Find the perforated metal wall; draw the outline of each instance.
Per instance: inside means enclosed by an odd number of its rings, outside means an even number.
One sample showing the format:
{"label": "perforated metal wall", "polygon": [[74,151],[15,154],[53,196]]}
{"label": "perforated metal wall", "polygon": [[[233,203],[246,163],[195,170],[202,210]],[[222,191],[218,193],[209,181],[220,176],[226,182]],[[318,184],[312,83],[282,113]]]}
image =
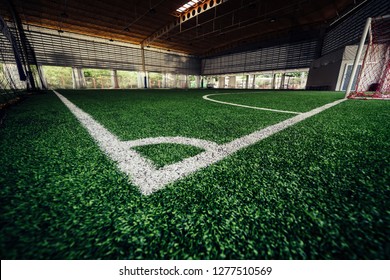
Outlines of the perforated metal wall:
{"label": "perforated metal wall", "polygon": [[300,42],[285,44],[263,48],[251,51],[248,51],[204,59],[202,61],[202,75],[212,75],[234,73],[251,72],[273,70],[280,70],[300,68],[304,68],[309,67],[311,63],[316,57],[318,42],[315,40],[309,40]]}
{"label": "perforated metal wall", "polygon": [[154,72],[158,72],[175,73],[193,75],[200,75],[200,59],[196,57],[177,55],[177,54],[155,51],[151,51],[145,48],[145,64],[148,71]]}
{"label": "perforated metal wall", "polygon": [[35,51],[38,62],[44,65],[67,66],[94,68],[120,69],[127,70],[141,70],[141,53],[140,49],[112,44],[77,38],[73,38],[65,35],[45,33],[31,30],[28,34],[29,39]]}
{"label": "perforated metal wall", "polygon": [[[51,30],[38,30],[31,28],[26,31],[29,42],[35,53],[38,63],[43,65],[62,66],[70,66],[88,68],[94,68],[113,69],[133,71],[142,71],[142,52],[139,46],[114,42],[111,42],[100,39],[66,33],[61,33]],[[157,72],[177,73],[195,75],[199,75],[200,63],[200,59],[194,57],[161,51],[151,50],[145,50],[145,61],[146,71]],[[11,50],[6,52],[7,58],[11,64],[14,60]]]}

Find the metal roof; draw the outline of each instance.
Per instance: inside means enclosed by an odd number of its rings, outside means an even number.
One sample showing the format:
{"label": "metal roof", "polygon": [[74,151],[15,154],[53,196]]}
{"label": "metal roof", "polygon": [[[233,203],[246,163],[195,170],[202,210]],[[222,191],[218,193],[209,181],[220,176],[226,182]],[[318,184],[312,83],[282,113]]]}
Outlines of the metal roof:
{"label": "metal roof", "polygon": [[110,40],[127,42],[171,50],[184,53],[203,56],[209,54],[227,50],[241,44],[286,36],[291,33],[312,31],[316,32],[341,16],[346,12],[363,1],[343,0],[202,0],[182,14],[176,11],[189,0],[111,0],[107,1],[99,0],[0,0],[1,4],[0,9],[5,12],[7,3],[10,1],[24,24],[45,27],[63,31],[95,36]]}

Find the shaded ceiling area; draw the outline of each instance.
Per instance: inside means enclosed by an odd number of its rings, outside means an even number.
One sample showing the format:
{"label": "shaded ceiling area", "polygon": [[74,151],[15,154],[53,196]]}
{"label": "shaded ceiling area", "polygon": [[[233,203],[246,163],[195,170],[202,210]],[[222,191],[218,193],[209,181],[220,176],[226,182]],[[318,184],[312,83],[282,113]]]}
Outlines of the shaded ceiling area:
{"label": "shaded ceiling area", "polygon": [[[16,13],[24,24],[45,27],[66,32],[71,32],[103,38],[111,40],[143,45],[195,55],[203,56],[213,54],[233,48],[240,44],[251,42],[257,42],[303,32],[316,32],[338,18],[364,1],[350,0],[208,0],[199,1],[188,10],[182,13],[175,11],[190,0],[111,0],[107,1],[99,0],[1,0],[1,11],[9,11],[9,2],[13,6]],[[12,16],[12,13],[4,13],[3,17]]]}

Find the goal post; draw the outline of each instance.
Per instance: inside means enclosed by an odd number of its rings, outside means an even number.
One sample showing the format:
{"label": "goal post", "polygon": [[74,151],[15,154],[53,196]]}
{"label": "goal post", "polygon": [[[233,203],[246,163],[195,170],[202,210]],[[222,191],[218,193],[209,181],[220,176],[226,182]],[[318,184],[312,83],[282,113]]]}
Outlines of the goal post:
{"label": "goal post", "polygon": [[[390,98],[390,15],[389,15],[372,18],[368,18],[365,25],[355,58],[351,74],[345,94],[345,98],[375,98],[384,99]],[[355,77],[358,67],[361,64],[360,72],[359,72],[356,80]],[[363,60],[362,57],[363,51],[364,53]]]}

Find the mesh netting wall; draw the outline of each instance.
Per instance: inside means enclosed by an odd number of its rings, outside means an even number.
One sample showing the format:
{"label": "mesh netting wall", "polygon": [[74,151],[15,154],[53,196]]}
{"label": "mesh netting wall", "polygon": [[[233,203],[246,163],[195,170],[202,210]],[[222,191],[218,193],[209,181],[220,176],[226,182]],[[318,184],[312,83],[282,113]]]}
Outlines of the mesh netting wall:
{"label": "mesh netting wall", "polygon": [[0,104],[4,98],[5,94],[9,95],[17,92],[20,90],[26,89],[27,85],[25,81],[25,71],[22,60],[22,52],[21,48],[16,31],[12,23],[6,23],[0,16],[0,93],[4,97],[0,100]]}
{"label": "mesh netting wall", "polygon": [[382,18],[372,19],[370,30],[368,46],[367,46],[362,65],[360,73],[357,80],[356,92],[375,92],[385,94],[390,94],[390,17]]}

